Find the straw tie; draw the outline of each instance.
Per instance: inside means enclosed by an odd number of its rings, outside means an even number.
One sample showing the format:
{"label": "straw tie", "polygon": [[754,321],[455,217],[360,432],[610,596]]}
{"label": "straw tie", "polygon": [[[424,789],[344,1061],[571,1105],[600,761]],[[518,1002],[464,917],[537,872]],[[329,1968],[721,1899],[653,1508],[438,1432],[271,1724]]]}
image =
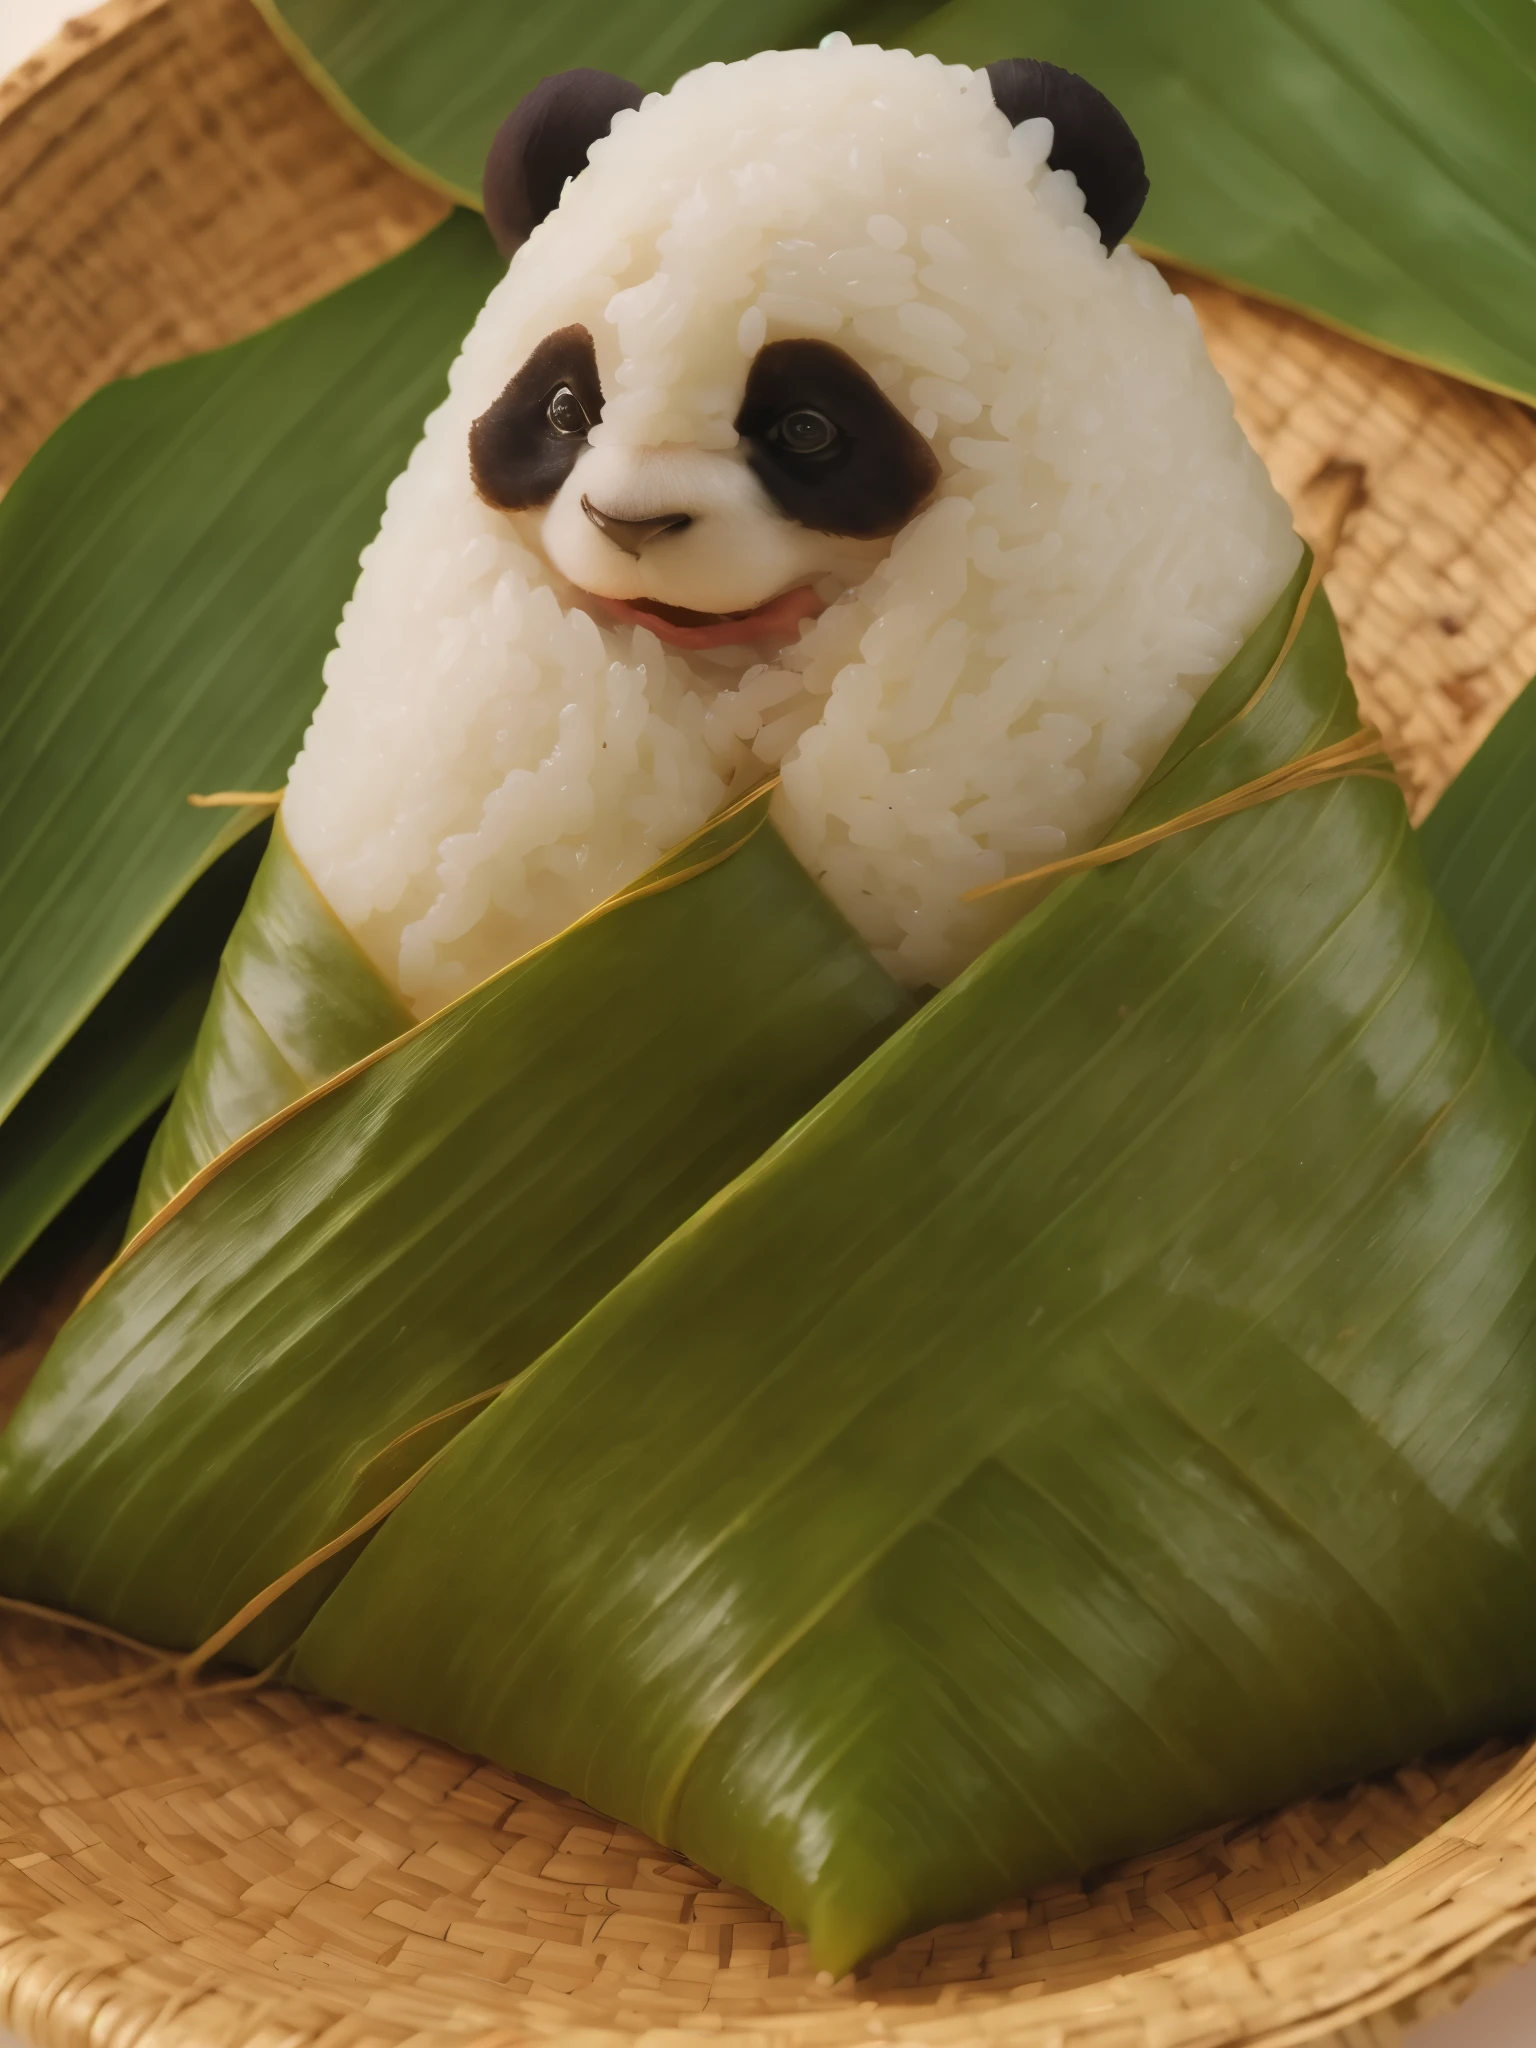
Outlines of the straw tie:
{"label": "straw tie", "polygon": [[1364,723],[1358,730],[1341,740],[1315,750],[1147,830],[964,892],[962,901],[976,901],[1019,886],[1065,876],[1116,863],[1175,836],[1306,789],[1350,777],[1396,783],[1380,733]]}
{"label": "straw tie", "polygon": [[[1354,733],[1296,758],[1282,766],[1146,830],[965,891],[960,900],[973,903],[1018,887],[1066,877],[1118,862],[1183,833],[1301,791],[1346,778],[1397,782],[1380,734],[1370,722],[1364,720]],[[1362,500],[1363,480],[1358,464],[1334,464],[1316,479],[1320,495],[1319,532],[1309,572],[1280,647],[1264,676],[1240,709],[1199,743],[1204,748],[1251,714],[1271,687],[1291,655],[1316,596],[1332,566],[1350,516]]]}

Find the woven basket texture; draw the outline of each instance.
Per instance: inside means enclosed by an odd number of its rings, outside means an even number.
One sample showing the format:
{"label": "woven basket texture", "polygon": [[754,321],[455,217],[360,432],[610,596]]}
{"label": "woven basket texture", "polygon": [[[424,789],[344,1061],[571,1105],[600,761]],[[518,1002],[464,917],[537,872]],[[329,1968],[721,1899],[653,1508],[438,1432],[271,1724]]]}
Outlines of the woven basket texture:
{"label": "woven basket texture", "polygon": [[240,338],[399,252],[445,215],[447,203],[379,159],[306,85],[246,0],[184,5],[174,0],[107,0],[0,84],[0,487],[9,482],[38,444],[92,391],[110,379]]}
{"label": "woven basket texture", "polygon": [[[794,1935],[766,1907],[559,1793],[287,1690],[77,1696],[133,1667],[122,1651],[44,1624],[0,1624],[0,2016],[44,2048],[500,2048],[557,2037],[566,2048],[675,2047],[705,2031],[759,2047],[847,2048],[883,2037],[961,2048],[1396,2048],[1406,2023],[1455,2003],[1481,1977],[1536,1951],[1536,1754],[1507,1739],[1216,1832],[913,1940],[840,1986],[817,1982]],[[109,378],[250,332],[405,246],[442,216],[444,202],[371,154],[299,75],[245,0],[109,0],[0,87],[0,485],[69,411]],[[1536,669],[1536,420],[1526,411],[1204,281],[1175,275],[1193,300],[1243,421],[1307,530],[1315,485],[1351,465],[1360,499],[1329,581],[1364,707],[1384,732],[1419,816]],[[0,1292],[0,1416],[9,1408],[110,1241],[80,1231],[55,1234]]]}

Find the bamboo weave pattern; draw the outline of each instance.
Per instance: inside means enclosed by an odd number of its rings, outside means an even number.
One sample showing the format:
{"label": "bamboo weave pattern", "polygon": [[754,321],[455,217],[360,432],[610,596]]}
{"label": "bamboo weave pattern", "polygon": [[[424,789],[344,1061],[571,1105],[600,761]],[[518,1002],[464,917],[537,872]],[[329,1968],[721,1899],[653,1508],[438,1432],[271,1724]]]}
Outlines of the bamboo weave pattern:
{"label": "bamboo weave pattern", "polygon": [[[676,2027],[842,2047],[878,2034],[924,2039],[1013,2042],[1021,2048],[1173,2048],[1248,2035],[1212,2035],[1212,1994],[1263,1988],[1305,2002],[1307,1972],[1325,1965],[1326,1945],[1297,1941],[1299,1911],[1341,1899],[1353,1915],[1375,1905],[1374,1961],[1411,1979],[1489,1903],[1467,1888],[1516,1847],[1529,1867],[1500,1881],[1510,1904],[1536,1915],[1536,1789],[1501,1744],[1124,1863],[1083,1887],[1061,1884],[976,1922],[909,1940],[858,1978],[833,1988],[810,1977],[802,1945],[767,1908],[571,1800],[444,1748],[280,1690],[190,1702],[165,1687],[119,1702],[61,1703],[56,1694],[133,1668],[113,1647],[10,1621],[0,1684],[0,1988],[10,1984],[10,2019],[45,2048],[86,2039],[269,2048],[300,2041],[394,2044],[506,2043],[584,2029],[591,2044]],[[1218,1945],[1246,1932],[1248,1954],[1223,1972]],[[1463,1828],[1421,1839],[1460,1813]]]}
{"label": "bamboo weave pattern", "polygon": [[[1536,1758],[1500,1745],[1201,1839],[904,1945],[856,1983],[817,1986],[788,1932],[766,1909],[567,1800],[414,1738],[281,1692],[187,1702],[169,1690],[63,1708],[51,1696],[126,1668],[114,1650],[24,1623],[0,1626],[0,2015],[46,2048],[284,2048],[515,2043],[581,2032],[585,2048],[646,2034],[655,2045],[722,2028],[743,2041],[839,2048],[876,2037],[1025,2048],[1236,2048],[1239,2043],[1394,2048],[1404,2016],[1452,2001],[1479,1971],[1536,1950]],[[113,0],[0,88],[1,247],[10,289],[0,319],[0,483],[76,403],[110,376],[248,332],[405,246],[441,216],[443,203],[371,156],[292,69],[243,0]],[[1361,464],[1365,496],[1329,581],[1363,697],[1422,813],[1536,666],[1536,423],[1524,411],[1202,282],[1184,278],[1246,426],[1307,526],[1309,485],[1332,464]],[[54,1269],[21,1274],[0,1302],[0,1413],[10,1406],[90,1264],[77,1250]]]}

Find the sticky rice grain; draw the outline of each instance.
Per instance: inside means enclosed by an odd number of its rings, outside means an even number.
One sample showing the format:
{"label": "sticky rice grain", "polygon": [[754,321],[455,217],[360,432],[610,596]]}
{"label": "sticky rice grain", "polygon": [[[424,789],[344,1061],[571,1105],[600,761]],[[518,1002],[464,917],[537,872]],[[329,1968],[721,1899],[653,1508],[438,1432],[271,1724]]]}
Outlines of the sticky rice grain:
{"label": "sticky rice grain", "polygon": [[[489,298],[385,513],[325,670],[326,692],[289,781],[288,835],[336,911],[419,1014],[429,1013],[612,893],[759,775],[782,770],[774,818],[797,855],[894,973],[911,985],[943,984],[989,941],[1018,906],[964,907],[964,890],[1058,857],[1099,838],[1290,575],[1300,550],[1285,508],[1241,434],[1187,303],[1127,247],[1107,258],[1071,177],[1048,169],[1049,123],[1009,128],[980,72],[847,43],[708,67],[621,117]],[[752,650],[688,655],[639,628],[599,623],[538,550],[539,515],[496,512],[473,494],[467,431],[545,334],[578,321],[593,332],[607,404],[592,443],[735,449],[734,419],[754,349],[793,334],[828,338],[857,358],[936,449],[940,489],[876,567],[767,665]]]}

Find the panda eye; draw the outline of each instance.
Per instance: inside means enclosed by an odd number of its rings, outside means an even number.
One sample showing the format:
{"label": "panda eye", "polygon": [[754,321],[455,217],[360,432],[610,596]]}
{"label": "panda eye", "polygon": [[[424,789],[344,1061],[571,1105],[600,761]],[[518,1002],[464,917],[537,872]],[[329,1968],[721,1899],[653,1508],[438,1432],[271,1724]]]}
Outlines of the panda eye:
{"label": "panda eye", "polygon": [[824,413],[809,407],[797,407],[785,413],[771,429],[771,436],[789,453],[797,455],[818,455],[827,452],[839,438],[839,430]]}
{"label": "panda eye", "polygon": [[865,539],[893,537],[933,493],[942,475],[935,452],[857,361],[829,343],[805,336],[766,342],[752,359],[734,426],[744,445],[746,464],[782,513],[812,531]]}
{"label": "panda eye", "polygon": [[585,327],[575,324],[551,332],[534,348],[489,407],[472,422],[468,438],[469,469],[475,488],[484,503],[509,512],[551,504],[589,445],[587,433],[603,417],[604,399],[592,336]]}
{"label": "panda eye", "polygon": [[591,423],[583,406],[569,385],[563,383],[554,391],[547,403],[546,416],[551,427],[561,436],[582,436],[589,432]]}

